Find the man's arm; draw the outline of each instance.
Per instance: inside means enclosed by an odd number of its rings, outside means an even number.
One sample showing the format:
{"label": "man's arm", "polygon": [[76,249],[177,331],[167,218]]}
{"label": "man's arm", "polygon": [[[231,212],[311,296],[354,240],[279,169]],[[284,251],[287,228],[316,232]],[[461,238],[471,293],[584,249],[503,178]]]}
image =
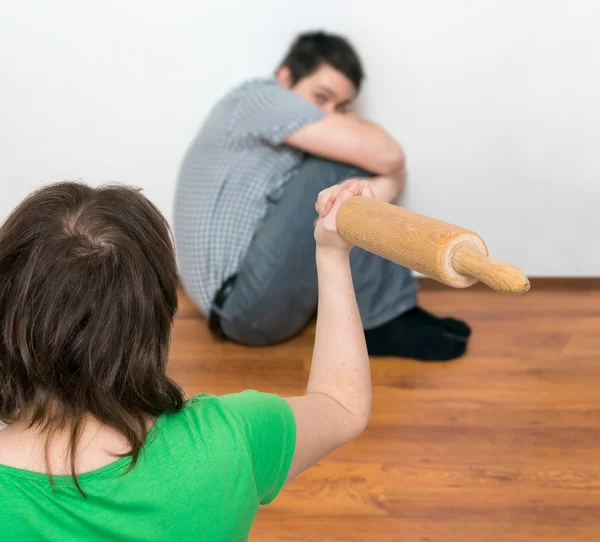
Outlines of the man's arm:
{"label": "man's arm", "polygon": [[334,113],[301,128],[286,138],[285,143],[313,155],[353,165],[372,173],[382,175],[390,175],[404,168],[404,153],[399,144],[384,130],[374,123],[353,114]]}
{"label": "man's arm", "polygon": [[390,203],[394,203],[400,195],[405,187],[407,175],[404,165],[396,171],[386,175],[381,175],[370,179],[372,188],[376,200],[383,201]]}

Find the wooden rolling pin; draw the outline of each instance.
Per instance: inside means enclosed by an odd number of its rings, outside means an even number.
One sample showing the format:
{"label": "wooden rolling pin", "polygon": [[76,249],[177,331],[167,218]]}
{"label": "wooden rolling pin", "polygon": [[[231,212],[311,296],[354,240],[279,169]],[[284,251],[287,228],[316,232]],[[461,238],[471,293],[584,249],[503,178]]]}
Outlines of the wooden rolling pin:
{"label": "wooden rolling pin", "polygon": [[526,293],[530,287],[529,279],[514,265],[489,258],[487,246],[478,234],[458,226],[404,209],[398,206],[359,196],[348,199],[340,208],[337,215],[336,224],[339,233],[348,242],[454,288],[467,288],[480,281],[496,291],[508,293]]}

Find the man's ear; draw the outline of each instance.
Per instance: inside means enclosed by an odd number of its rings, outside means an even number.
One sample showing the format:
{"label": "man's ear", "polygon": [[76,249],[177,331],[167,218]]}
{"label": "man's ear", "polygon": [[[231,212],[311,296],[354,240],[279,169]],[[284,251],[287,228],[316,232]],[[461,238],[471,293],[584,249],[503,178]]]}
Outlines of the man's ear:
{"label": "man's ear", "polygon": [[279,81],[281,85],[287,88],[291,88],[293,83],[293,79],[291,71],[287,66],[282,66],[277,70],[276,75],[276,79]]}

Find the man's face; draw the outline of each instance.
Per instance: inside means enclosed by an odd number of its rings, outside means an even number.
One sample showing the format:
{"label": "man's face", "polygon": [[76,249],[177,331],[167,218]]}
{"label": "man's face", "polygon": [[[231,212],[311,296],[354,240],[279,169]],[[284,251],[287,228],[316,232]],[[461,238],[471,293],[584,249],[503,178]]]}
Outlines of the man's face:
{"label": "man's face", "polygon": [[343,112],[352,102],[356,97],[356,90],[353,84],[344,74],[327,64],[322,64],[315,72],[300,79],[295,85],[291,86],[291,75],[289,69],[285,67],[281,68],[277,74],[277,79],[285,86],[303,98],[315,104],[328,114],[336,112]]}

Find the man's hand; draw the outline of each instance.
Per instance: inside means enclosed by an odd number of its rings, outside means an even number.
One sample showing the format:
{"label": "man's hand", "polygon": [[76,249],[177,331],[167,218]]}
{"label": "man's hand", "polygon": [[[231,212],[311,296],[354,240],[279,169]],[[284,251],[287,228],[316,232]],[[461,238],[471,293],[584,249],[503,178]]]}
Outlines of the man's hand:
{"label": "man's hand", "polygon": [[373,178],[371,181],[372,188],[375,195],[375,199],[392,203],[396,201],[404,189],[406,184],[407,174],[406,168],[404,166],[395,172],[388,175],[381,175]]}
{"label": "man's hand", "polygon": [[371,178],[355,178],[345,181],[339,185],[352,181],[365,182],[369,182],[372,191],[376,200],[390,203],[394,203],[400,195],[405,187],[407,174],[404,167],[388,175],[382,175]]}
{"label": "man's hand", "polygon": [[[395,143],[397,149],[396,166],[394,170],[389,172],[380,171],[378,175],[369,179],[376,200],[392,203],[396,201],[404,189],[407,177],[406,162],[404,151],[398,143]],[[345,117],[352,120],[356,126],[362,126],[376,131],[381,129],[377,124],[359,115],[353,111],[344,113]],[[356,179],[361,182],[366,179]]]}

